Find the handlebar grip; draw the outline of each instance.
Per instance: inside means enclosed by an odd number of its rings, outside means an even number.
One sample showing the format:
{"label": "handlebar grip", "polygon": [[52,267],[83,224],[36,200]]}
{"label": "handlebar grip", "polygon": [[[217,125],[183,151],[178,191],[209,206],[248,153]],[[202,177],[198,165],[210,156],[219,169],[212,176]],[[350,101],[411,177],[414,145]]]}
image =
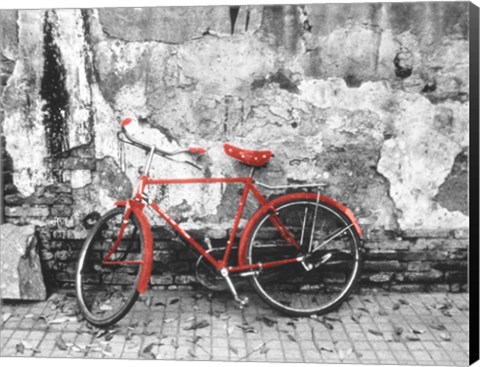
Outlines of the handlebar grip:
{"label": "handlebar grip", "polygon": [[124,128],[133,121],[131,118],[125,118],[121,123],[121,127]]}
{"label": "handlebar grip", "polygon": [[203,154],[207,152],[207,149],[200,147],[189,147],[188,150],[190,153],[195,154]]}

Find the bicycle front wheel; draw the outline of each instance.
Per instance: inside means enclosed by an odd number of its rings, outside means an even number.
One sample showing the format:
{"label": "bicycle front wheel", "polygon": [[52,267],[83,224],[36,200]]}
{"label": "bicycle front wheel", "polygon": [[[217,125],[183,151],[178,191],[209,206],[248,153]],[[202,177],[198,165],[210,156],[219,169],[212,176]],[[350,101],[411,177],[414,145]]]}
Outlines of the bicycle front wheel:
{"label": "bicycle front wheel", "polygon": [[[98,221],[85,241],[78,260],[76,275],[76,293],[80,310],[86,319],[92,324],[99,327],[104,327],[113,324],[122,318],[130,309],[138,297],[137,286],[142,267],[144,240],[139,221],[133,212],[125,219],[125,208],[119,207],[109,211]],[[107,254],[111,253],[107,260]],[[116,242],[118,247],[114,248]]]}
{"label": "bicycle front wheel", "polygon": [[[258,274],[251,276],[250,280],[255,290],[266,303],[278,310],[291,316],[305,316],[330,312],[340,305],[352,291],[360,273],[360,240],[350,220],[340,211],[328,203],[316,200],[316,194],[306,194],[301,198],[286,199],[275,206],[275,213],[270,211],[260,217],[250,232],[246,258],[246,264],[262,263],[263,267]],[[268,262],[298,258],[303,256],[304,262],[296,261],[280,266],[268,267]],[[287,231],[288,236],[278,230],[280,222]],[[295,239],[295,246],[287,240],[289,235]]]}

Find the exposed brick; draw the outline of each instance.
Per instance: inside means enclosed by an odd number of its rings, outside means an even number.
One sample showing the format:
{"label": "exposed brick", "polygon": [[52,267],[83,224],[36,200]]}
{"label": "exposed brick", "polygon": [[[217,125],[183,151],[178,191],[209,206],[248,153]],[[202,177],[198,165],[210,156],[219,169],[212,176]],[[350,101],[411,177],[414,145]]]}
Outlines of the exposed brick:
{"label": "exposed brick", "polygon": [[402,237],[407,238],[446,238],[452,235],[452,231],[451,230],[441,229],[435,229],[431,230],[427,229],[410,229],[402,231]]}
{"label": "exposed brick", "polygon": [[450,283],[462,283],[467,282],[468,275],[467,273],[467,269],[464,270],[466,271],[454,271],[446,272],[445,275],[445,280]]}
{"label": "exposed brick", "polygon": [[414,262],[409,262],[407,265],[407,269],[408,271],[419,272],[427,271],[431,269],[431,263],[423,261],[412,261]]}
{"label": "exposed brick", "polygon": [[177,285],[184,284],[189,284],[196,283],[196,279],[194,276],[190,275],[179,275],[175,276],[175,282]]}
{"label": "exposed brick", "polygon": [[399,261],[395,260],[391,260],[387,261],[365,261],[364,265],[364,269],[366,270],[377,271],[398,271],[406,268],[406,264],[401,264]]}
{"label": "exposed brick", "polygon": [[23,204],[26,200],[26,198],[19,194],[9,194],[11,195],[6,195],[4,196],[4,200],[5,204],[13,206],[18,206]]}
{"label": "exposed brick", "polygon": [[390,289],[393,292],[400,292],[404,293],[415,292],[425,292],[427,288],[427,286],[422,284],[395,284],[397,285],[392,285]]}
{"label": "exposed brick", "polygon": [[440,262],[437,262],[434,266],[436,269],[446,271],[446,270],[450,270],[467,269],[468,265],[468,262],[464,260],[444,260]]}
{"label": "exposed brick", "polygon": [[48,207],[29,207],[24,206],[20,207],[5,207],[5,214],[6,216],[15,217],[46,217],[49,215],[49,211]]}
{"label": "exposed brick", "polygon": [[378,283],[386,283],[390,282],[394,274],[395,273],[387,272],[382,272],[369,276],[368,280],[369,279],[371,282]]}
{"label": "exposed brick", "polygon": [[51,209],[51,215],[55,217],[69,217],[72,215],[73,211],[71,206],[59,205],[53,205]]}
{"label": "exposed brick", "polygon": [[398,252],[394,250],[370,250],[365,253],[365,260],[393,260],[398,259]]}
{"label": "exposed brick", "polygon": [[168,264],[176,260],[177,255],[175,251],[166,251],[162,250],[160,251],[154,251],[154,261],[163,264]]}
{"label": "exposed brick", "polygon": [[164,274],[160,275],[152,275],[150,281],[152,285],[166,285],[173,284],[174,282],[174,280],[173,275],[169,274]]}
{"label": "exposed brick", "polygon": [[429,283],[441,281],[443,277],[443,272],[433,269],[427,272],[407,272],[402,274],[398,273],[395,275],[395,279],[400,282],[417,283]]}
{"label": "exposed brick", "polygon": [[395,240],[384,240],[382,241],[371,242],[367,241],[365,244],[365,248],[373,250],[409,250],[410,248],[413,244],[411,241]]}

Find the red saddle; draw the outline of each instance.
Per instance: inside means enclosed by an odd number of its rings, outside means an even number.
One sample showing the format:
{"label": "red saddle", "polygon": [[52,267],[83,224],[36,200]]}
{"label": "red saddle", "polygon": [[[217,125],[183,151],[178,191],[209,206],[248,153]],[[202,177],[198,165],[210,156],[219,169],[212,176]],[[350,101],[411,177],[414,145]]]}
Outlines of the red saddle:
{"label": "red saddle", "polygon": [[239,148],[229,144],[225,143],[224,146],[224,152],[229,156],[245,164],[252,166],[259,167],[265,165],[270,159],[273,155],[271,151],[260,151],[250,150]]}

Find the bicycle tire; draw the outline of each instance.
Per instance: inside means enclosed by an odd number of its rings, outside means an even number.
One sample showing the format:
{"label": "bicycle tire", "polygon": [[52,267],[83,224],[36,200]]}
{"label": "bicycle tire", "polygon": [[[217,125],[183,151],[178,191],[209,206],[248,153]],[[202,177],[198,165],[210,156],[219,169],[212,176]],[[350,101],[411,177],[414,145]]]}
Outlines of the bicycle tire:
{"label": "bicycle tire", "polygon": [[[342,212],[332,205],[322,200],[317,201],[316,194],[306,194],[301,197],[277,199],[275,206],[275,214],[284,224],[299,243],[303,235],[302,247],[298,250],[284,239],[269,219],[274,211],[265,212],[252,224],[250,232],[246,234],[248,239],[245,262],[249,265],[310,254],[305,263],[315,264],[316,268],[308,270],[299,262],[267,269],[261,269],[259,273],[249,277],[250,283],[262,300],[272,307],[285,314],[292,316],[305,316],[325,314],[339,307],[352,292],[359,278],[361,269],[361,258],[360,239],[350,219]],[[314,217],[316,222],[313,244],[320,247],[321,243],[317,238],[317,232],[323,240],[333,237],[332,239],[314,252],[308,252],[309,241],[304,241],[312,232],[305,224],[308,218],[313,223]],[[350,253],[335,249],[343,242],[347,243],[345,247]],[[342,258],[349,262],[351,269],[339,263]],[[301,225],[294,226],[294,220],[299,216]],[[344,284],[341,270],[347,270],[348,274],[344,273]],[[333,226],[333,229],[324,228],[325,224]],[[294,214],[290,209],[295,209],[300,216]],[[317,216],[315,219],[315,206],[317,206]],[[340,233],[334,238],[336,229]]]}
{"label": "bicycle tire", "polygon": [[[117,228],[110,228],[105,226],[113,219],[113,225],[120,225],[124,219],[125,207],[117,207],[104,214],[98,221],[86,239],[80,253],[76,271],[76,292],[79,309],[88,322],[98,327],[107,327],[117,322],[127,314],[136,301],[139,295],[137,287],[142,268],[142,264],[103,265],[102,261],[113,244],[107,242],[113,242],[118,234]],[[131,211],[120,245],[109,260],[126,261],[138,261],[143,260],[144,248],[144,235],[138,218]],[[121,296],[121,304],[117,305],[119,292]],[[109,294],[113,299],[105,299]],[[105,284],[111,280],[112,284]],[[125,295],[121,293],[125,289]],[[127,235],[132,235],[128,239]]]}

